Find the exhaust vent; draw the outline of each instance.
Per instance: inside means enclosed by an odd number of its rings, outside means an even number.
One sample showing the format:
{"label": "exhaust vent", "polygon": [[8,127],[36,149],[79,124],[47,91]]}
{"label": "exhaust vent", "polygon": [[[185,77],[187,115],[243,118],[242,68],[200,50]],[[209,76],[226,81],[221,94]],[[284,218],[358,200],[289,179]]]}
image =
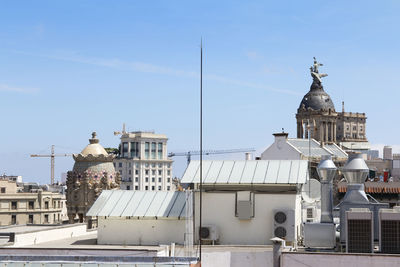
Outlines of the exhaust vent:
{"label": "exhaust vent", "polygon": [[295,228],[294,224],[295,220],[294,215],[294,211],[292,210],[275,210],[274,213],[274,223],[273,236],[278,237],[287,241],[294,241],[295,239]]}

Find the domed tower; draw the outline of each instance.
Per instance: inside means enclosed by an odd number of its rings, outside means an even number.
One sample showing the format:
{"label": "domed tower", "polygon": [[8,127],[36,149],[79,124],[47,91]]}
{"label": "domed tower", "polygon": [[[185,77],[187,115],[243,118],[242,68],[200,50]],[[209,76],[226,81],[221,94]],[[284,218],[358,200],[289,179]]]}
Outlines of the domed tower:
{"label": "domed tower", "polygon": [[96,138],[96,132],[92,132],[92,138],[88,140],[90,143],[84,148],[80,154],[74,154],[73,157],[75,161],[72,171],[69,171],[67,175],[67,192],[66,196],[67,200],[67,210],[70,223],[73,223],[77,214],[79,217],[79,221],[83,223],[86,219],[86,213],[100,194],[102,190],[119,189],[120,181],[119,173],[116,172],[113,163],[114,155],[109,155],[99,143],[99,139]]}
{"label": "domed tower", "polygon": [[324,65],[317,62],[314,56],[314,63],[310,70],[313,82],[308,93],[303,98],[297,111],[296,117],[297,121],[297,138],[308,138],[310,132],[310,137],[318,141],[327,143],[336,142],[336,130],[337,116],[338,116],[333,103],[329,95],[323,89],[321,78],[327,76],[327,74],[319,73],[319,67]]}

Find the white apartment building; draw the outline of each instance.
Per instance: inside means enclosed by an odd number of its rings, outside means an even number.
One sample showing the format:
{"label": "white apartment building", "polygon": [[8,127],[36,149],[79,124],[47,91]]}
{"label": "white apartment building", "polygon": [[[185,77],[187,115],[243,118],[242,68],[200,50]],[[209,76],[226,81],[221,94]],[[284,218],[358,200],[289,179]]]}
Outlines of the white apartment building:
{"label": "white apartment building", "polygon": [[121,189],[128,190],[140,190],[163,191],[168,191],[175,190],[175,186],[172,182],[172,165],[173,161],[167,157],[167,142],[168,138],[162,134],[156,134],[152,132],[136,131],[138,132],[123,132],[121,136],[121,141],[119,150],[120,154],[114,161],[115,169],[121,174]]}

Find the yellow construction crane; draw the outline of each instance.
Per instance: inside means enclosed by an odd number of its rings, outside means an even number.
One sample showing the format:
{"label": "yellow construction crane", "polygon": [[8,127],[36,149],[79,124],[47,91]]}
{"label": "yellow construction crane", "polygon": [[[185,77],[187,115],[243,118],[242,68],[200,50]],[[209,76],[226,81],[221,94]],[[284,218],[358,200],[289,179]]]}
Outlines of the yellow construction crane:
{"label": "yellow construction crane", "polygon": [[51,159],[51,184],[54,184],[54,173],[55,161],[55,157],[65,157],[73,155],[71,154],[55,154],[54,151],[54,145],[52,145],[51,148],[51,154],[33,154],[29,156],[34,157],[50,157]]}

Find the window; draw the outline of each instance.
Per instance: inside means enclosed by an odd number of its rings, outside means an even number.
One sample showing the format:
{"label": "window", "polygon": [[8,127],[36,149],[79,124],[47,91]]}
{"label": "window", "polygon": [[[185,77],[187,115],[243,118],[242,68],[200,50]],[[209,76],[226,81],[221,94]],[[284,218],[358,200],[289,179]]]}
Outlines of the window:
{"label": "window", "polygon": [[153,163],[151,164],[152,168],[155,168],[157,166],[155,165],[157,164]]}
{"label": "window", "polygon": [[152,175],[155,175],[156,173],[156,171],[154,170],[152,170]]}
{"label": "window", "polygon": [[145,190],[148,190],[148,186],[145,186]]}
{"label": "window", "polygon": [[162,159],[163,149],[163,144],[162,143],[158,143],[158,159]]}
{"label": "window", "polygon": [[167,182],[170,183],[170,178],[167,178]]}
{"label": "window", "polygon": [[147,178],[146,176],[145,181],[148,182],[149,180],[148,176]]}
{"label": "window", "polygon": [[32,210],[33,208],[34,210],[34,201],[29,201],[28,204],[28,208]]}
{"label": "window", "polygon": [[167,175],[170,175],[171,173],[171,171],[169,169],[167,172]]}
{"label": "window", "polygon": [[47,201],[45,201],[45,209],[49,209],[49,202]]}
{"label": "window", "polygon": [[135,167],[138,168],[139,168],[139,163],[135,163]]}
{"label": "window", "polygon": [[49,223],[49,215],[47,214],[45,215],[44,216],[44,223]]}
{"label": "window", "polygon": [[16,201],[12,201],[11,204],[11,208],[12,210],[16,210],[17,208],[17,202]]}
{"label": "window", "polygon": [[128,142],[123,142],[122,145],[122,155],[125,159],[126,158],[129,156],[128,153]]}
{"label": "window", "polygon": [[28,222],[29,224],[33,224],[33,214],[29,214]]}
{"label": "window", "polygon": [[17,223],[16,219],[16,215],[11,215],[11,224],[16,224]]}
{"label": "window", "polygon": [[149,175],[149,170],[145,170],[145,174],[148,175]]}
{"label": "window", "polygon": [[145,142],[145,158],[148,159],[149,159],[150,144],[149,142]]}
{"label": "window", "polygon": [[135,182],[138,182],[138,177],[135,177]]}
{"label": "window", "polygon": [[353,130],[356,131],[357,130],[357,126],[353,126]]}
{"label": "window", "polygon": [[152,182],[155,182],[155,177],[152,177]]}
{"label": "window", "polygon": [[158,175],[162,175],[162,170],[158,170]]}
{"label": "window", "polygon": [[152,190],[154,191],[155,190],[155,186],[152,186]]}
{"label": "window", "polygon": [[149,167],[149,163],[145,163],[145,167],[148,168]]}
{"label": "window", "polygon": [[135,186],[135,190],[138,190],[140,188],[137,186]]}
{"label": "window", "polygon": [[6,188],[5,187],[1,187],[0,191],[1,190],[0,192],[2,193],[6,193]]}
{"label": "window", "polygon": [[158,165],[159,168],[162,168],[162,164],[160,162]]}
{"label": "window", "polygon": [[130,190],[130,186],[127,186],[127,190]]}
{"label": "window", "polygon": [[161,186],[158,186],[158,190],[161,190]]}
{"label": "window", "polygon": [[349,125],[346,125],[346,131],[349,131],[350,129]]}
{"label": "window", "polygon": [[159,184],[161,181],[161,177],[159,177],[158,180]]}
{"label": "window", "polygon": [[139,156],[139,143],[137,142],[131,142],[131,148],[130,152],[131,154],[131,158],[138,158]]}
{"label": "window", "polygon": [[131,170],[129,170],[128,172],[129,176],[131,174]]}
{"label": "window", "polygon": [[170,168],[171,166],[171,164],[169,162],[167,165],[167,168]]}
{"label": "window", "polygon": [[156,158],[156,144],[157,143],[153,142],[151,144],[151,158],[154,159]]}
{"label": "window", "polygon": [[122,162],[119,162],[118,166],[121,167],[122,167]]}
{"label": "window", "polygon": [[170,190],[170,186],[167,186],[167,190],[169,191]]}
{"label": "window", "polygon": [[139,172],[136,168],[135,173],[137,176],[139,173]]}

